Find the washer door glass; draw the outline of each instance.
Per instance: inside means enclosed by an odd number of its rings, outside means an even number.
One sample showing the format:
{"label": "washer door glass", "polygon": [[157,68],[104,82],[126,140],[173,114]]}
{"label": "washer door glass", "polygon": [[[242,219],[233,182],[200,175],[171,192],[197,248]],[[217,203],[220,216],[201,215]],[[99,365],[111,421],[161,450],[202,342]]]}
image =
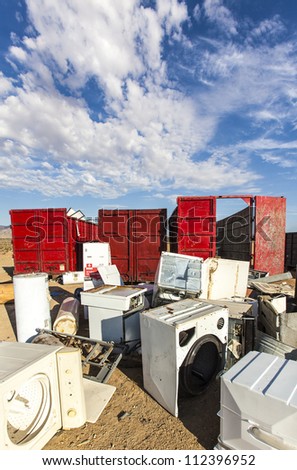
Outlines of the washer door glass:
{"label": "washer door glass", "polygon": [[222,345],[216,336],[206,335],[196,341],[191,348],[179,370],[179,379],[180,391],[182,395],[198,395],[206,389],[219,371],[222,360]]}
{"label": "washer door glass", "polygon": [[50,413],[52,404],[51,402],[50,383],[47,376],[43,374],[36,374],[29,379],[17,389],[11,391],[6,395],[7,409],[7,434],[9,438],[14,445],[20,445],[30,441],[37,435],[46,423]]}

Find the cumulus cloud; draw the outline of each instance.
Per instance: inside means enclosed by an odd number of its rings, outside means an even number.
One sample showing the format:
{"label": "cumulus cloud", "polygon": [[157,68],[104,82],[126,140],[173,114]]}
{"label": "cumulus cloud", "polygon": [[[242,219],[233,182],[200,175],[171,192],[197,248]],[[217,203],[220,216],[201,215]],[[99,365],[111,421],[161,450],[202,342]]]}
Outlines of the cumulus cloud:
{"label": "cumulus cloud", "polygon": [[[82,0],[67,0],[60,2],[27,0],[31,28],[9,48],[7,58],[16,72],[15,81],[0,73],[0,156],[2,161],[0,187],[34,189],[48,196],[89,194],[111,199],[138,189],[163,195],[168,192],[204,190],[214,192],[226,187],[252,187],[261,178],[252,167],[252,152],[259,153],[260,140],[239,146],[246,159],[240,157],[239,147],[219,149],[213,143],[221,121],[233,113],[238,112],[260,124],[276,121],[275,116],[285,123],[294,118],[294,105],[285,112],[279,98],[292,104],[297,100],[296,73],[296,47],[292,41],[269,47],[266,43],[254,50],[253,43],[255,38],[273,35],[273,24],[281,33],[282,23],[278,17],[253,27],[247,37],[251,39],[237,43],[231,39],[238,35],[239,25],[231,11],[219,0],[205,0],[200,9],[198,3],[193,11],[197,22],[203,18],[225,32],[224,40],[209,38],[206,46],[185,40],[184,25],[190,24],[186,1],[159,0],[152,5],[138,0],[88,0],[88,9]],[[166,54],[168,49],[179,52],[180,65],[191,74],[192,87],[190,91],[170,73]],[[280,164],[270,151],[262,157],[272,164]],[[95,84],[94,91],[87,91],[91,82]]]}

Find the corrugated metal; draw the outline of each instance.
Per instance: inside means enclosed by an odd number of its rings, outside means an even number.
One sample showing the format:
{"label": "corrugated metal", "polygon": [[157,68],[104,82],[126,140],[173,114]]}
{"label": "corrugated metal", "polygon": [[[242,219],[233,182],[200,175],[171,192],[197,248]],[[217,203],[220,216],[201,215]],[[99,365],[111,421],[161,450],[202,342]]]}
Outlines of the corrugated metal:
{"label": "corrugated metal", "polygon": [[207,197],[202,197],[197,196],[193,197],[177,197],[177,207],[170,218],[169,222],[170,236],[170,251],[191,256],[197,256],[204,259],[215,256],[216,252],[216,197],[211,196]]}
{"label": "corrugated metal", "polygon": [[[97,225],[92,223],[80,220],[80,221],[67,216],[67,212],[65,208],[59,208],[55,209],[50,208],[46,209],[32,209],[10,210],[14,264],[14,274],[28,273],[33,272],[45,272],[51,275],[57,275],[65,272],[82,270],[81,250],[81,246],[85,236],[88,241],[92,241],[97,232],[98,239]],[[85,235],[79,235],[78,226],[80,229],[80,233]]]}
{"label": "corrugated metal", "polygon": [[217,253],[220,257],[229,259],[247,261],[251,261],[252,241],[251,237],[252,235],[252,207],[248,207],[217,222]]}
{"label": "corrugated metal", "polygon": [[254,258],[254,269],[262,271],[267,271],[271,275],[284,272],[285,258],[285,238],[286,216],[286,199],[282,197],[277,197],[255,196],[255,235]]}
{"label": "corrugated metal", "polygon": [[108,210],[100,209],[98,212],[98,218],[99,238],[101,242],[107,242],[110,244],[112,263],[116,265],[121,275],[124,282],[134,283],[139,282],[147,282],[154,281],[156,272],[161,254],[161,252],[166,250],[166,229],[167,209]]}
{"label": "corrugated metal", "polygon": [[297,263],[297,232],[288,232],[287,234],[286,232],[285,245],[285,266],[286,270],[288,270],[294,268],[295,270]]}

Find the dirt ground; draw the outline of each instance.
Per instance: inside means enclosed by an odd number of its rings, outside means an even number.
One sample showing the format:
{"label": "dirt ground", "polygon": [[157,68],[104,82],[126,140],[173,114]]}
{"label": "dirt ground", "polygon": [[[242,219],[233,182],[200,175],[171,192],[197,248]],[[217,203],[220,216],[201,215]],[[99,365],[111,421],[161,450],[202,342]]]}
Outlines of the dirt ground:
{"label": "dirt ground", "polygon": [[[49,450],[174,450],[211,450],[215,446],[219,432],[219,419],[217,415],[219,408],[219,380],[214,381],[202,396],[179,399],[179,418],[174,417],[159,405],[144,389],[143,385],[141,359],[137,361],[124,357],[119,363],[109,379],[108,384],[115,386],[116,390],[95,424],[87,423],[78,429],[68,430],[61,430],[45,445],[44,449]],[[16,341],[16,334],[14,310],[14,304],[13,300],[0,305],[0,340],[7,341]],[[13,274],[13,260],[12,253],[8,246],[1,242],[0,249],[0,288],[3,283],[11,283]],[[78,285],[62,285],[54,281],[49,282],[52,314],[64,299],[73,293]],[[80,319],[80,331],[84,331],[88,337],[88,328],[87,321],[81,312]]]}

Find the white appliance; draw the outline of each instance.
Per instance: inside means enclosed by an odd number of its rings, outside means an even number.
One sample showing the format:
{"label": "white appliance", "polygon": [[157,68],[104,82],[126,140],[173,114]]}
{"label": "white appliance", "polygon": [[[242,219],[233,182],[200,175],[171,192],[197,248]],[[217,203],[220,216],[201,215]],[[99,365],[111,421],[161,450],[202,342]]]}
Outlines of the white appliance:
{"label": "white appliance", "polygon": [[204,391],[219,371],[223,369],[226,358],[226,349],[228,334],[228,309],[202,302],[198,299],[184,299],[167,305],[150,309],[140,313],[141,343],[144,388],[153,398],[174,416],[178,416],[178,396],[180,391],[189,395],[196,395]]}
{"label": "white appliance", "polygon": [[106,341],[112,341],[116,343],[127,343],[128,345],[140,341],[139,311],[145,307],[145,293],[147,289],[133,286],[123,286],[106,285],[82,292],[81,293],[81,304],[88,307],[89,331],[89,338]]}
{"label": "white appliance", "polygon": [[[232,299],[219,299],[205,300],[205,302],[215,305],[228,308],[228,340],[227,357],[225,369],[229,369],[233,364],[250,351],[255,349],[257,327],[258,307],[258,303],[257,299],[248,298],[239,298],[237,297]],[[200,301],[204,301],[201,297]]]}
{"label": "white appliance", "polygon": [[51,328],[50,297],[47,273],[30,273],[28,274],[21,274],[13,276],[13,280],[15,307],[15,312],[17,336],[18,342],[26,342],[32,339],[36,334],[36,328]]}
{"label": "white appliance", "polygon": [[66,429],[78,427],[85,423],[86,417],[85,405],[82,382],[82,367],[79,349],[28,343],[0,342],[0,450],[12,450],[41,449],[54,435],[62,427]]}
{"label": "white appliance", "polygon": [[63,274],[62,276],[62,280],[64,285],[73,284],[79,284],[84,282],[84,272],[82,271],[75,271],[73,272],[68,272]]}
{"label": "white appliance", "polygon": [[110,265],[106,266],[100,266],[98,267],[98,271],[102,280],[104,284],[111,285],[116,285],[121,286],[119,285],[124,285],[124,283],[121,278],[121,276],[118,269],[116,265]]}
{"label": "white appliance", "polygon": [[85,277],[89,277],[91,273],[98,271],[98,266],[106,266],[111,264],[111,256],[110,247],[109,243],[93,242],[83,243],[83,269]]}
{"label": "white appliance", "polygon": [[242,261],[218,258],[208,258],[203,262],[202,269],[202,285],[201,298],[211,299],[216,299],[240,297],[246,297],[248,283],[249,269],[250,263],[246,261]]}
{"label": "white appliance", "polygon": [[201,276],[203,259],[198,257],[191,256],[167,252],[162,252],[159,262],[154,285],[153,306],[157,306],[163,303],[181,299],[190,296],[199,296],[201,292]]}
{"label": "white appliance", "polygon": [[246,450],[278,450],[286,449],[297,450],[297,362],[281,358],[274,355],[261,352],[251,351],[239,361],[221,377],[220,433],[217,449]]}

